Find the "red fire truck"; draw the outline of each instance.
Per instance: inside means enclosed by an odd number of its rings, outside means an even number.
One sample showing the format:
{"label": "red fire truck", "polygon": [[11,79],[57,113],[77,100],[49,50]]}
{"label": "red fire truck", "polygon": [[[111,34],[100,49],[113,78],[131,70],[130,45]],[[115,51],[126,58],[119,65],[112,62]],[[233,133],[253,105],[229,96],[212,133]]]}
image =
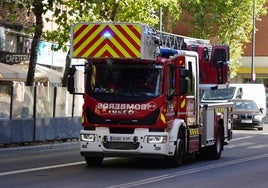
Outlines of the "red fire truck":
{"label": "red fire truck", "polygon": [[[228,71],[229,49],[226,45],[211,46],[207,40],[201,40],[157,31],[153,28],[145,25],[133,23],[79,23],[72,26],[71,33],[71,58],[82,58],[86,60],[84,72],[85,76],[85,89],[83,93],[84,101],[82,116],[83,130],[80,131],[80,151],[87,164],[98,166],[102,164],[104,157],[139,157],[162,158],[169,166],[179,166],[187,155],[203,153],[211,159],[220,159],[223,146],[232,138],[232,123],[231,119],[232,103],[217,103],[209,104],[200,102],[201,91],[200,86],[205,84],[214,85],[208,89],[216,89],[218,84],[225,84],[228,80]],[[78,94],[74,88],[76,66],[72,66],[69,71],[68,84],[68,92]]]}

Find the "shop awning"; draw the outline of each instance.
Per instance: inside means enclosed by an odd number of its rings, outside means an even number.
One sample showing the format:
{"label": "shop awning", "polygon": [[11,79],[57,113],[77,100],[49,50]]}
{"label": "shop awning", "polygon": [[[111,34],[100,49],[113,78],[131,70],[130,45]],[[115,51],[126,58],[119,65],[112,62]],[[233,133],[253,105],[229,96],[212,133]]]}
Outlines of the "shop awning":
{"label": "shop awning", "polygon": [[[0,63],[0,80],[5,81],[20,81],[25,82],[27,77],[28,69],[28,63],[18,64],[10,65],[2,63]],[[62,80],[63,73],[56,71],[40,65],[36,65],[35,76],[35,82],[47,82],[55,84],[61,84]]]}
{"label": "shop awning", "polygon": [[14,81],[25,81],[27,76],[27,72],[24,70],[18,67],[12,65],[8,65],[3,63],[0,63],[0,80],[13,80],[14,78]]}

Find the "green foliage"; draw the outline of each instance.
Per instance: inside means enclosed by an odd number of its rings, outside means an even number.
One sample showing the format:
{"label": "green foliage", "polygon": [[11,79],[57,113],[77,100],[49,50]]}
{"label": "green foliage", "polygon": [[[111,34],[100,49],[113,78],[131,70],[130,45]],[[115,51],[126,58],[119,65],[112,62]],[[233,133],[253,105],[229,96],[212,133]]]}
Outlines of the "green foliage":
{"label": "green foliage", "polygon": [[[23,7],[23,4],[14,0],[10,1],[5,2],[6,7],[8,11],[4,12],[7,14],[2,14],[1,16],[3,17],[0,19],[8,21],[10,23],[16,24],[19,16],[19,13]],[[14,5],[15,3],[15,7]]]}
{"label": "green foliage", "polygon": [[167,26],[169,24],[175,24],[179,17],[180,13],[180,9],[178,5],[178,0],[80,0],[78,4],[76,0],[63,1],[61,0],[54,0],[53,20],[45,19],[48,21],[53,21],[61,28],[54,31],[44,31],[43,37],[50,41],[58,42],[60,48],[65,46],[69,40],[70,36],[70,26],[75,23],[82,22],[138,22],[152,26],[159,27],[159,14],[160,6],[163,10],[163,16],[173,18],[169,20],[165,19],[162,23]]}
{"label": "green foliage", "polygon": [[[202,38],[217,38],[218,43],[222,43],[230,45],[231,61],[231,77],[235,76],[238,69],[241,64],[241,59],[243,52],[244,45],[246,42],[250,42],[252,34],[253,12],[253,0],[219,0],[215,1],[207,0],[179,0],[184,13],[187,17],[186,16],[182,18],[185,22],[194,27],[193,31],[191,33],[193,37]],[[265,0],[256,0],[256,6],[255,10],[256,14],[256,19],[258,20],[260,16],[266,14],[266,9],[264,6]],[[189,19],[189,15],[191,15],[192,19]]]}
{"label": "green foliage", "polygon": [[[202,38],[216,38],[219,43],[229,44],[231,53],[231,65],[232,73],[231,78],[235,75],[237,70],[241,64],[240,60],[243,53],[243,44],[251,40],[252,24],[253,0],[219,0],[215,1],[207,0],[66,0],[49,0],[45,1],[37,0],[21,0],[23,6],[30,11],[35,13],[35,6],[41,3],[43,8],[42,13],[52,12],[53,16],[44,19],[48,22],[54,22],[59,27],[53,31],[43,31],[42,36],[47,40],[56,42],[55,50],[62,48],[67,50],[67,45],[70,38],[70,28],[74,23],[81,22],[138,22],[150,25],[159,29],[160,9],[162,10],[163,26],[164,30],[169,32],[174,24],[176,24],[182,14],[182,20],[194,27],[191,33],[191,37]],[[256,19],[259,19],[259,16],[265,14],[266,10],[264,6],[265,0],[256,0]],[[36,28],[43,27],[38,25]]]}
{"label": "green foliage", "polygon": [[[159,22],[159,14],[160,6],[163,10],[163,17],[173,19],[165,19],[164,26],[165,24],[167,29],[169,25],[176,23],[179,17],[180,9],[178,5],[178,0],[79,0],[79,4],[77,0],[70,0],[66,1],[60,0],[54,0],[53,20],[45,19],[48,21],[52,21],[56,23],[59,28],[54,31],[46,31],[43,33],[43,37],[48,40],[58,43],[56,50],[62,48],[67,49],[66,45],[70,38],[70,28],[74,23],[83,22],[138,22],[152,26],[158,26]],[[70,60],[67,54],[65,70],[62,83],[65,87],[70,64]]]}

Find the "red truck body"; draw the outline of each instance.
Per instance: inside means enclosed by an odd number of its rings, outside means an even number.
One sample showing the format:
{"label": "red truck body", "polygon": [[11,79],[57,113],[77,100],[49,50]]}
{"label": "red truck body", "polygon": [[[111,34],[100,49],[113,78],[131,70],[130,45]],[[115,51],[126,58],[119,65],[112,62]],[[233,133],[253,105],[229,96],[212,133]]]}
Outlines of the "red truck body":
{"label": "red truck body", "polygon": [[[200,102],[200,84],[225,84],[228,80],[228,74],[229,48],[224,45],[213,46],[198,43],[190,44],[181,36],[165,33],[161,33],[149,26],[131,23],[80,23],[72,26],[71,37],[71,52],[73,58],[83,58],[87,60],[85,64],[85,87],[82,120],[83,129],[80,133],[80,151],[88,165],[101,165],[104,157],[117,156],[163,158],[170,166],[177,166],[181,164],[185,156],[196,153],[204,153],[211,158],[220,158],[224,143],[231,139],[231,119],[232,103],[219,103],[209,104]],[[74,84],[75,65],[70,70],[68,85],[68,89],[71,93],[75,93]]]}

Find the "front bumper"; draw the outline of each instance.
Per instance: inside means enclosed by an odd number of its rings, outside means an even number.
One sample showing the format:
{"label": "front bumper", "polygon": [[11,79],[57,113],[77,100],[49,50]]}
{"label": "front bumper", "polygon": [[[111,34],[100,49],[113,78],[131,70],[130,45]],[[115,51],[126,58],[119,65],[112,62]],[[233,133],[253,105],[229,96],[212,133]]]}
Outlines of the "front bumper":
{"label": "front bumper", "polygon": [[254,119],[248,122],[244,121],[241,119],[233,119],[233,127],[236,128],[263,128],[263,126],[264,122],[259,120],[256,120]]}
{"label": "front bumper", "polygon": [[82,156],[91,156],[112,157],[116,156],[118,157],[122,156],[127,157],[147,157],[161,158],[166,156],[170,156],[174,155],[175,147],[174,142],[169,142],[169,134],[166,132],[151,132],[147,129],[140,128],[135,130],[133,134],[110,134],[109,128],[96,128],[96,130],[80,130],[80,151]]}

